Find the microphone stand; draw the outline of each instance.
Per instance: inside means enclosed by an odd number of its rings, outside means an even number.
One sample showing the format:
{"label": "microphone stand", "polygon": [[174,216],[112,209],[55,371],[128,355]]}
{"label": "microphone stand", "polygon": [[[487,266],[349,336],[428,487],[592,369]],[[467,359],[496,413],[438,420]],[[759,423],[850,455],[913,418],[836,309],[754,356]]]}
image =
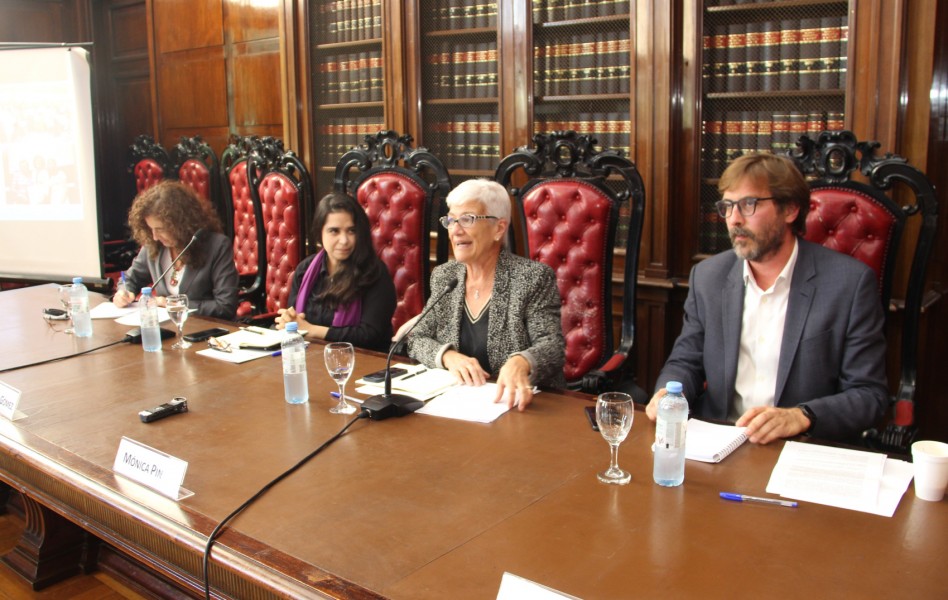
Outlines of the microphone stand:
{"label": "microphone stand", "polygon": [[[204,230],[201,228],[196,231],[190,240],[175,259],[171,260],[169,267],[154,281],[150,287],[154,288],[156,286],[162,281],[169,271],[173,268],[176,261],[178,259],[186,253],[189,249],[197,240],[199,236]],[[170,255],[170,249],[169,251],[169,257]]]}
{"label": "microphone stand", "polygon": [[380,420],[395,416],[401,416],[415,411],[423,406],[424,402],[410,396],[402,394],[392,394],[391,367],[391,362],[394,351],[402,339],[406,338],[422,319],[448,294],[457,287],[458,281],[456,278],[449,281],[436,300],[429,305],[400,339],[392,343],[386,361],[384,387],[384,393],[373,396],[364,401],[361,410],[374,420]]}

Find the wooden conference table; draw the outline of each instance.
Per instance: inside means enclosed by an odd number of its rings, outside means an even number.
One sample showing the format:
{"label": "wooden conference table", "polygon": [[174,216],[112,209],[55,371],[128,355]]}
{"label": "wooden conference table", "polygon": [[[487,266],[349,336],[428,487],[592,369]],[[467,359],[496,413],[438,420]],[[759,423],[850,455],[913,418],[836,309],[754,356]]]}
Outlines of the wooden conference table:
{"label": "wooden conference table", "polygon": [[[944,598],[948,587],[948,502],[919,502],[910,486],[893,519],[811,504],[796,509],[726,502],[717,496],[723,490],[762,495],[782,445],[743,446],[719,465],[688,463],[683,487],[667,489],[652,484],[650,443],[655,430],[641,412],[620,452],[620,465],[634,473],[632,483],[623,487],[603,486],[594,475],[608,464],[608,446],[584,419],[585,397],[544,392],[526,413],[509,413],[487,425],[417,415],[355,424],[343,437],[245,511],[218,537],[210,577],[217,593],[236,598],[294,597],[391,598],[495,598],[504,570],[585,599],[643,597],[829,597]],[[122,344],[53,363],[0,373],[0,380],[21,390],[21,420],[0,419],[0,478],[25,495],[27,534],[5,561],[30,576],[61,563],[48,549],[67,547],[71,529],[90,532],[99,539],[98,566],[131,575],[161,596],[201,594],[201,555],[207,536],[219,520],[270,480],[317,447],[351,418],[329,414],[333,384],[324,369],[319,343],[308,349],[311,403],[294,407],[283,402],[280,360],[268,357],[236,366],[195,354],[204,344],[173,352],[167,339],[162,353],[144,354],[139,346]],[[97,320],[92,340],[78,340],[42,320],[40,307],[58,304],[54,286],[0,292],[0,370],[120,340],[128,327]],[[185,486],[195,494],[177,503],[113,474],[111,466],[123,435],[189,462]],[[140,423],[137,412],[175,397],[187,396],[190,412],[150,424]],[[358,353],[356,376],[383,367],[378,354]],[[211,323],[194,317],[185,330],[203,329]]]}

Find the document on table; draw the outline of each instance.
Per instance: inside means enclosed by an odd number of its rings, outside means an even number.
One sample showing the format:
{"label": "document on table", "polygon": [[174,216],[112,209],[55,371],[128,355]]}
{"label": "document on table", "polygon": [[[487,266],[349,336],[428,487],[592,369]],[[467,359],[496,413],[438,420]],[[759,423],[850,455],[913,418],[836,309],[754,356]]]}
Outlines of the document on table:
{"label": "document on table", "polygon": [[904,461],[887,458],[884,454],[794,442],[786,442],[765,491],[784,497],[891,517],[911,481],[913,472],[912,465]]}
{"label": "document on table", "polygon": [[[124,325],[135,327],[140,327],[141,323],[140,318],[140,313],[137,307],[122,316],[115,319],[115,322]],[[159,306],[158,310],[159,324],[170,320],[170,316],[166,308]]]}
{"label": "document on table", "polygon": [[505,571],[495,600],[579,600],[579,598],[542,585]]}
{"label": "document on table", "polygon": [[283,334],[282,331],[265,329],[253,327],[235,331],[217,338],[229,346],[231,351],[227,352],[212,348],[208,348],[197,352],[197,354],[218,360],[237,364],[273,355],[279,349]]}
{"label": "document on table", "polygon": [[704,462],[717,463],[721,461],[746,441],[746,427],[741,427],[712,423],[692,418],[688,420],[686,440],[686,459]]}
{"label": "document on table", "polygon": [[138,307],[137,302],[123,308],[119,308],[113,302],[104,302],[97,305],[90,310],[90,315],[92,319],[117,319],[129,315],[138,311]]}
{"label": "document on table", "polygon": [[458,385],[449,389],[429,402],[416,412],[423,414],[484,423],[490,423],[509,410],[505,402],[493,402],[497,389],[496,383],[487,383],[481,386]]}
{"label": "document on table", "polygon": [[[392,392],[424,401],[429,400],[450,388],[458,385],[456,379],[445,369],[427,369],[424,365],[401,363],[392,364],[392,369],[401,368],[407,371],[404,375],[392,379]],[[359,387],[354,388],[356,393],[370,396],[384,393],[384,382],[368,382],[361,378],[355,382]]]}

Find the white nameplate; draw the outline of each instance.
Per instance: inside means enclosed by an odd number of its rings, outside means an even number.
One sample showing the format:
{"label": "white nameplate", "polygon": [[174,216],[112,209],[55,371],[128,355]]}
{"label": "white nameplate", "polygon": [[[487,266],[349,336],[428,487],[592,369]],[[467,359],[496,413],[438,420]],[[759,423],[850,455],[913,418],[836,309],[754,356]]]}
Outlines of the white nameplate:
{"label": "white nameplate", "polygon": [[23,413],[18,411],[17,408],[20,400],[21,392],[17,389],[4,383],[0,382],[0,415],[11,421],[25,416]]}
{"label": "white nameplate", "polygon": [[179,499],[179,492],[189,463],[123,436],[113,466],[115,472],[152,489],[172,499]]}

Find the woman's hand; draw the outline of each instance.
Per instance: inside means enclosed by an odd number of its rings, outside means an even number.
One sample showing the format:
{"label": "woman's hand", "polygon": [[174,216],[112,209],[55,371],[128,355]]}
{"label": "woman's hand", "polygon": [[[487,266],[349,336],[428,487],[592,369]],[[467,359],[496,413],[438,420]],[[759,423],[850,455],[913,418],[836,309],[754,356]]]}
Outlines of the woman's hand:
{"label": "woman's hand", "polygon": [[135,299],[135,294],[132,293],[126,290],[122,289],[117,291],[113,297],[112,301],[115,306],[119,308],[123,308],[127,306],[132,303]]}
{"label": "woman's hand", "polygon": [[445,368],[462,384],[467,385],[480,386],[485,383],[489,374],[484,371],[477,359],[453,350],[447,350],[442,357],[442,362]]}
{"label": "woman's hand", "polygon": [[286,324],[290,322],[297,322],[302,329],[302,323],[306,323],[304,313],[297,313],[293,307],[289,307],[284,309],[278,309],[278,314],[275,320],[276,329],[284,329]]}
{"label": "woman's hand", "polygon": [[533,395],[533,387],[529,381],[530,369],[530,363],[521,355],[514,355],[508,359],[499,372],[497,379],[497,394],[493,402],[505,402],[509,408],[517,407],[522,413],[531,402]]}

